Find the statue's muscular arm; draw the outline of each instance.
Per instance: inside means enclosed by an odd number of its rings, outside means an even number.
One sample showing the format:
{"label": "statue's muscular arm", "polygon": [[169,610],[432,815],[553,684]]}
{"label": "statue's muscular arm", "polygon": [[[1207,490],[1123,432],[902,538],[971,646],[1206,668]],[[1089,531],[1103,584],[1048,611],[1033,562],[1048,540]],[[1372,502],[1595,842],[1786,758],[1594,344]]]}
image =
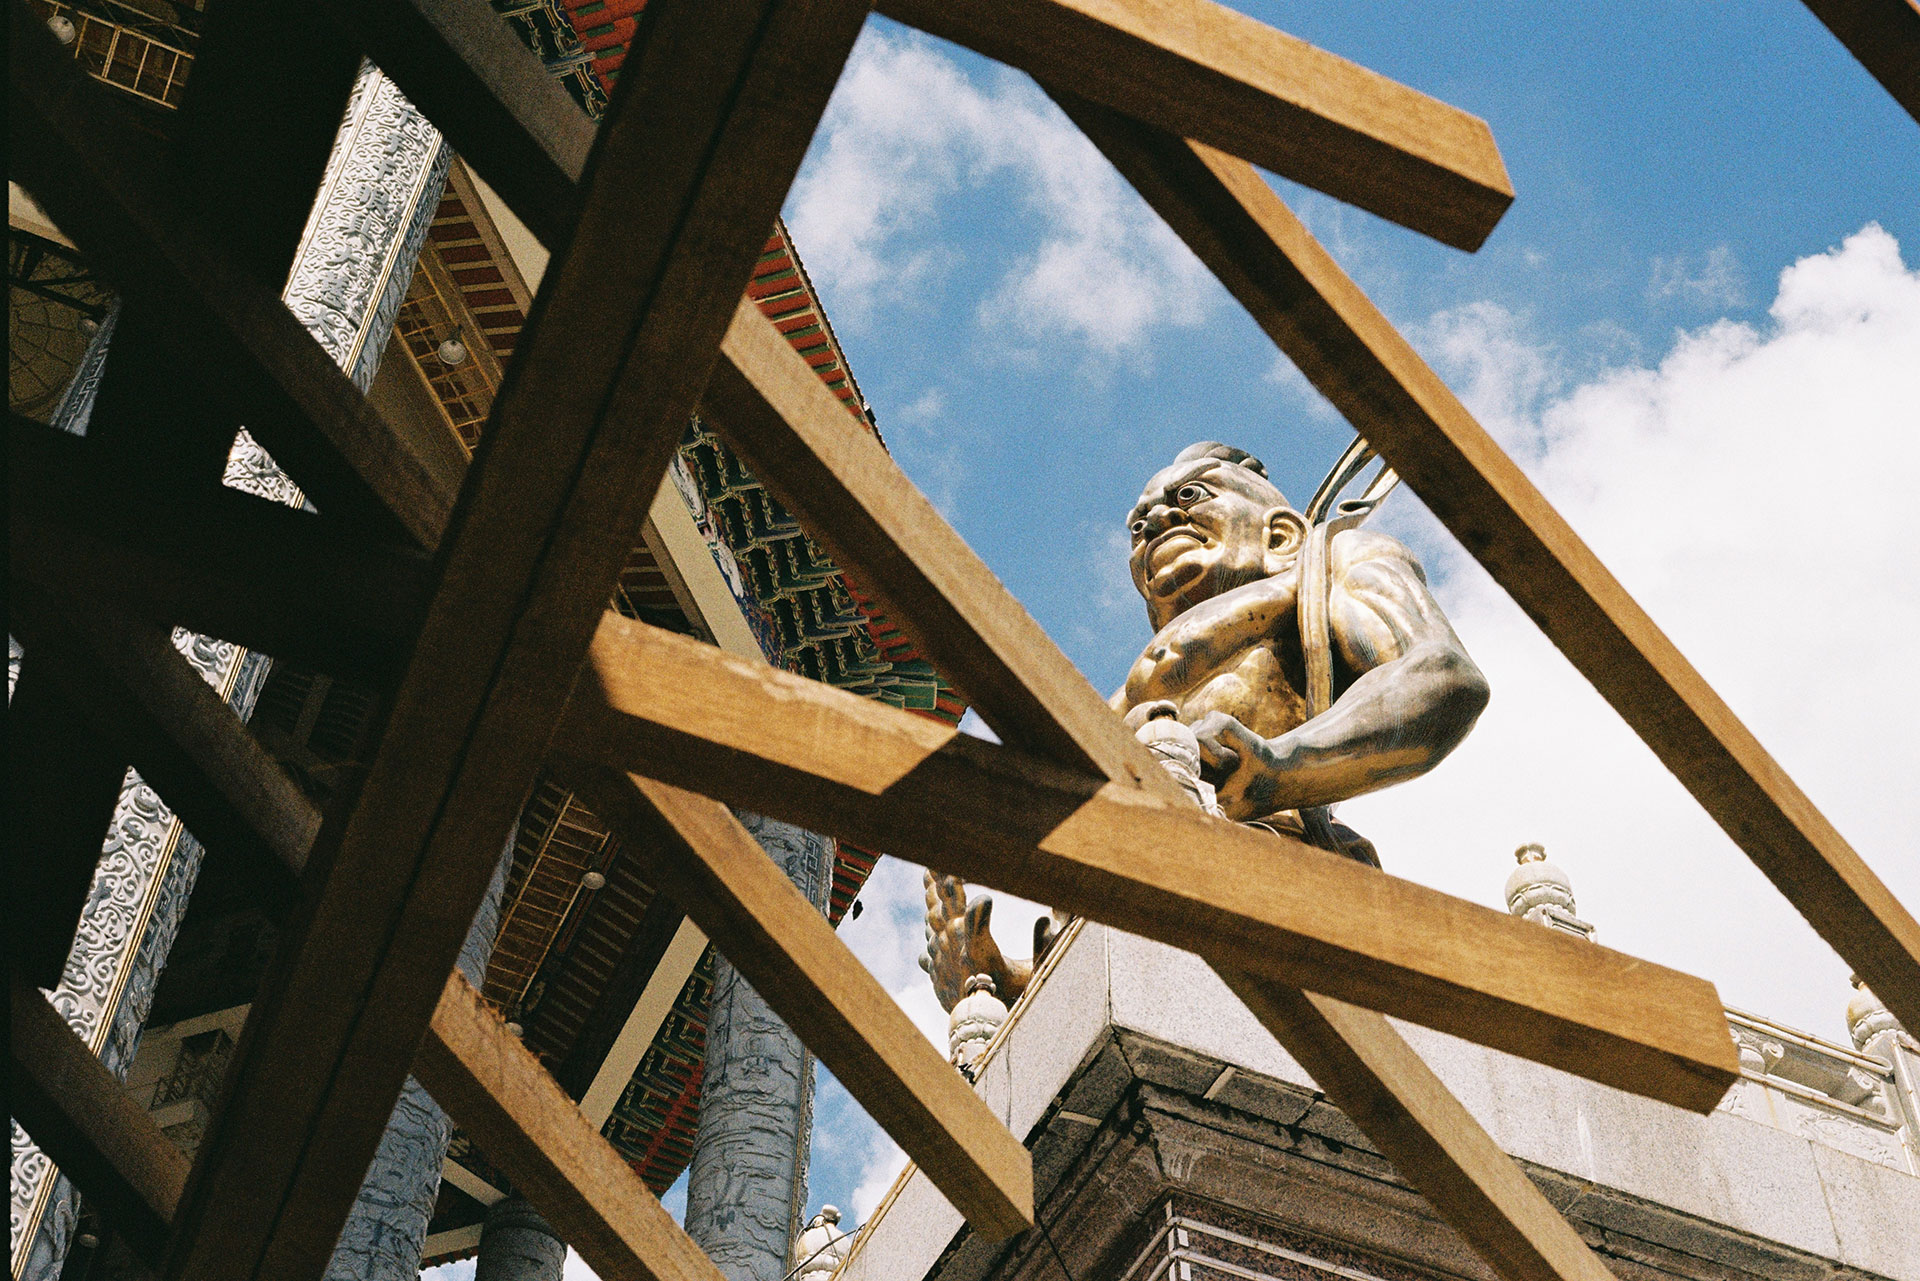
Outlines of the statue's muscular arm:
{"label": "statue's muscular arm", "polygon": [[1212,714],[1194,725],[1211,775],[1218,777],[1220,802],[1229,815],[1243,820],[1286,809],[1329,804],[1423,774],[1460,743],[1488,701],[1488,687],[1429,591],[1419,564],[1399,541],[1373,531],[1353,530],[1337,535],[1329,549],[1332,565],[1329,615],[1335,662],[1336,698],[1329,711],[1274,739],[1261,739],[1231,717]]}

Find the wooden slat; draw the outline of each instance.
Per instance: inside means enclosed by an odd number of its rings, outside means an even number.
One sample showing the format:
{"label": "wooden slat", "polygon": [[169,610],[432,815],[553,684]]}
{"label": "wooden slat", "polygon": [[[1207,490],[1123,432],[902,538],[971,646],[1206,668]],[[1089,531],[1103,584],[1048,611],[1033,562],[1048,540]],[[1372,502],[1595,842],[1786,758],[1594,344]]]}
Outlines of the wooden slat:
{"label": "wooden slat", "polygon": [[87,1198],[101,1207],[110,1223],[144,1261],[157,1262],[165,1247],[170,1223],[187,1177],[188,1161],[33,985],[16,972],[10,972],[10,1110],[34,1141]]}
{"label": "wooden slat", "polygon": [[579,185],[595,134],[595,124],[497,14],[462,0],[328,0],[324,8],[365,47],[375,62],[444,132],[465,163],[491,186],[549,249],[558,251],[570,238],[580,207]]}
{"label": "wooden slat", "polygon": [[587,769],[574,780],[597,811],[616,823],[631,848],[649,854],[649,876],[677,900],[745,978],[983,1237],[994,1241],[1033,1227],[1032,1169],[1029,1154],[905,1013],[726,807],[702,796],[608,769]]}
{"label": "wooden slat", "polygon": [[1808,7],[1911,117],[1920,123],[1920,3],[1915,0],[1805,0]]}
{"label": "wooden slat", "polygon": [[27,648],[6,715],[8,801],[4,828],[6,875],[6,949],[10,964],[39,986],[52,987],[62,977],[128,767],[120,748],[75,710],[72,693],[77,674],[60,628],[24,628],[20,618],[10,613],[9,627]]}
{"label": "wooden slat", "polygon": [[461,974],[449,976],[413,1070],[424,1086],[494,1165],[501,1169],[602,1281],[722,1281],[722,1274],[664,1210],[628,1164],[597,1131]]}
{"label": "wooden slat", "polygon": [[449,513],[445,502],[458,483],[453,455],[401,436],[373,409],[287,309],[274,287],[264,286],[227,258],[218,229],[193,218],[112,126],[100,98],[110,92],[83,74],[21,0],[10,5],[9,78],[10,171],[81,248],[92,266],[144,315],[181,369],[220,371],[204,388],[235,421],[243,421],[323,511],[336,518],[401,531],[424,547],[436,543]]}
{"label": "wooden slat", "polygon": [[1544,1194],[1495,1142],[1382,1015],[1331,999],[1262,982],[1230,969],[1218,971],[1230,988],[1307,1070],[1324,1093],[1507,1281],[1612,1281],[1612,1275]]}
{"label": "wooden slat", "polygon": [[1361,432],[1826,940],[1910,1027],[1920,1023],[1920,926],[1520,470],[1251,167],[1220,152],[1153,132],[1097,107],[1062,97],[1070,114],[1321,391]]}
{"label": "wooden slat", "polygon": [[[269,292],[280,292],[306,223],[360,59],[355,47],[312,22],[302,8],[266,0],[222,0],[207,10],[180,108],[170,121],[173,142],[166,159],[172,190],[204,219],[223,227],[221,244],[227,258]],[[150,477],[183,491],[219,486],[239,421],[200,385],[197,369],[182,366],[166,348],[163,317],[153,317],[131,304],[117,323],[87,434],[97,443],[127,452]]]}
{"label": "wooden slat", "polygon": [[12,580],[53,593],[111,601],[119,608],[332,672],[386,685],[395,681],[430,594],[432,564],[423,552],[373,539],[336,521],[221,487],[189,496],[155,488],[144,473],[127,474],[97,457],[89,442],[16,417],[8,423],[9,571]]}
{"label": "wooden slat", "polygon": [[608,614],[555,749],[743,805],[873,848],[887,849],[999,889],[1073,911],[1279,980],[1338,997],[1695,1111],[1711,1110],[1738,1068],[1718,997],[1709,983],[1567,937],[1290,840],[1171,804],[790,674],[743,664],[701,643]]}
{"label": "wooden slat", "polygon": [[1193,137],[1461,249],[1478,249],[1513,199],[1513,191],[1490,131],[1482,120],[1208,0],[881,0],[880,12],[1027,71],[1042,80],[1180,136]]}
{"label": "wooden slat", "polygon": [[233,710],[176,648],[167,626],[126,616],[97,603],[44,600],[33,602],[35,613],[58,618],[52,632],[65,640],[63,691],[82,726],[119,750],[205,847],[242,860],[275,866],[289,883],[300,876],[321,823],[318,810]]}
{"label": "wooden slat", "polygon": [[656,893],[651,899],[575,1037],[564,1058],[552,1071],[556,1080],[569,1096],[584,1100],[636,1007],[648,988],[686,918],[678,904],[665,894]]}
{"label": "wooden slat", "polygon": [[873,434],[863,429],[749,299],[738,305],[702,408],[760,479],[882,607],[1003,740],[1060,763],[1139,783],[1168,798],[1179,794],[1160,767],[1122,729],[1112,710],[903,472]]}
{"label": "wooden slat", "polygon": [[862,5],[743,3],[719,9],[690,0],[656,0],[594,147],[577,230],[550,270],[499,397],[444,552],[443,578],[356,805],[327,823],[314,859],[328,870],[322,892],[288,931],[288,944],[251,1016],[225,1107],[208,1135],[184,1204],[169,1276],[311,1278],[324,1266],[429,1017],[543,753],[597,620],[708,374],[731,313],[865,15]]}

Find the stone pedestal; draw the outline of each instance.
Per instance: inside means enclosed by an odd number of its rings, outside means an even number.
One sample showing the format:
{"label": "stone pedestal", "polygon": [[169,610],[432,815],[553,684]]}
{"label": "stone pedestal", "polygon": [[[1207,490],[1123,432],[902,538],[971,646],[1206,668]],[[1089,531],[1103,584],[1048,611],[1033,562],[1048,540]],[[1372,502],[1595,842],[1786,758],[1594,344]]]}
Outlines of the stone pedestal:
{"label": "stone pedestal", "polygon": [[[1059,1281],[1077,1278],[1395,1281],[1494,1276],[1197,957],[1089,924],[1066,940],[1050,972],[979,1069],[975,1089],[1033,1153],[1038,1230],[999,1244],[977,1239],[923,1174],[910,1169],[874,1214],[837,1281]],[[1905,1147],[1863,1157],[1829,1131],[1840,1125],[1878,1133],[1875,1116],[1836,1101],[1814,1130],[1722,1111],[1698,1116],[1402,1023],[1407,1039],[1623,1281],[1920,1278],[1920,1183]]]}

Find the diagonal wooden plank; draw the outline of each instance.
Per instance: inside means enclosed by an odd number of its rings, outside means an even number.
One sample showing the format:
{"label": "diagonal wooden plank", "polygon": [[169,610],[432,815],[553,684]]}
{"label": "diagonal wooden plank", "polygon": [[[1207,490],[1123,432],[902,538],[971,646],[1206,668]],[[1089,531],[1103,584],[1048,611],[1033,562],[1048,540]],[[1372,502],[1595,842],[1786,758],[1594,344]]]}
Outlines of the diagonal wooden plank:
{"label": "diagonal wooden plank", "polygon": [[9,613],[9,629],[27,649],[6,712],[8,802],[4,827],[6,894],[6,952],[9,964],[33,982],[49,988],[58,983],[68,959],[129,765],[121,748],[77,711],[73,690],[87,679],[66,649],[67,636],[59,626],[32,626],[15,601]]}
{"label": "diagonal wooden plank", "polygon": [[393,683],[422,616],[432,583],[430,559],[420,551],[373,538],[332,519],[220,487],[190,496],[156,489],[144,473],[130,474],[98,457],[89,442],[16,417],[8,425],[9,579],[47,592],[110,601],[120,609],[380,685]]}
{"label": "diagonal wooden plank", "polygon": [[996,1241],[1034,1226],[1032,1172],[1029,1154],[924,1035],[726,807],[699,795],[609,769],[589,767],[570,779],[598,812],[617,824],[633,850],[650,852],[649,876],[679,902],[753,987],[983,1236]]}
{"label": "diagonal wooden plank", "polygon": [[456,972],[448,978],[414,1067],[419,1080],[449,1114],[603,1281],[723,1281],[720,1271],[664,1210],[628,1164],[599,1133],[463,976]]}
{"label": "diagonal wooden plank", "polygon": [[1507,1281],[1612,1281],[1612,1275],[1569,1223],[1382,1016],[1329,998],[1263,982],[1226,967],[1218,971],[1231,989],[1302,1064],[1327,1096],[1369,1137],[1394,1166]]}
{"label": "diagonal wooden plank", "polygon": [[183,369],[220,371],[204,388],[235,421],[243,421],[324,512],[336,518],[402,532],[423,547],[435,545],[449,513],[445,502],[458,486],[454,458],[394,431],[285,307],[275,286],[263,285],[226,254],[217,225],[208,226],[184,210],[145,157],[130,152],[101,98],[109,92],[81,72],[21,0],[10,4],[9,76],[9,170],[86,253],[89,263],[147,318],[154,335]]}
{"label": "diagonal wooden plank", "polygon": [[167,1267],[170,1277],[313,1277],[323,1268],[411,1059],[559,715],[597,620],[706,378],[732,311],[863,19],[862,4],[654,2],[589,161],[579,226],[546,279],[444,545],[442,580],[358,798],[325,825],[314,859],[326,880],[298,921],[252,1014],[228,1093],[196,1165]]}
{"label": "diagonal wooden plank", "polygon": [[325,9],[366,48],[373,61],[441,128],[464,161],[490,185],[550,250],[560,250],[570,238],[580,207],[579,185],[595,135],[595,123],[493,10],[461,0],[326,0]]}
{"label": "diagonal wooden plank", "polygon": [[1271,833],[1250,829],[1069,769],[794,675],[743,664],[701,643],[608,614],[554,749],[744,805],[868,846],[895,851],[984,884],[1067,909],[1273,979],[1318,991],[1699,1112],[1713,1108],[1738,1068],[1712,985],[1391,876]]}
{"label": "diagonal wooden plank", "polygon": [[1029,72],[1038,79],[1180,136],[1192,137],[1461,249],[1478,249],[1514,197],[1490,129],[1479,119],[1209,0],[908,0],[881,0],[880,12]]}
{"label": "diagonal wooden plank", "polygon": [[1920,123],[1920,3],[1915,0],[1804,0],[1808,8],[1915,121]]}
{"label": "diagonal wooden plank", "polygon": [[228,704],[173,644],[170,628],[89,602],[45,599],[29,602],[34,614],[52,621],[51,631],[62,638],[68,669],[63,690],[84,725],[104,742],[114,744],[202,844],[219,854],[278,869],[278,879],[291,886],[303,869],[321,821],[318,810]]}
{"label": "diagonal wooden plank", "polygon": [[903,472],[874,435],[862,428],[751,301],[743,300],[736,310],[701,406],[759,478],[882,606],[1003,740],[1060,763],[1145,786],[1167,799],[1180,794],[1086,680]]}
{"label": "diagonal wooden plank", "polygon": [[10,1110],[29,1135],[90,1200],[103,1208],[109,1222],[142,1259],[152,1264],[160,1259],[188,1171],[188,1161],[39,992],[16,971],[10,971]]}
{"label": "diagonal wooden plank", "polygon": [[[201,217],[222,226],[221,247],[236,265],[269,291],[281,291],[323,174],[361,58],[338,34],[315,26],[302,8],[269,0],[221,0],[206,11],[180,108],[170,121],[171,143],[164,162],[174,192]],[[151,476],[182,490],[218,487],[239,423],[199,386],[198,370],[183,366],[170,354],[158,323],[135,304],[122,312],[87,431],[92,440],[128,453]]]}
{"label": "diagonal wooden plank", "polygon": [[1148,130],[1096,106],[1061,96],[1070,114],[1312,381],[1373,445],[1826,940],[1909,1026],[1920,1020],[1920,926],[1529,480],[1251,167],[1223,153]]}

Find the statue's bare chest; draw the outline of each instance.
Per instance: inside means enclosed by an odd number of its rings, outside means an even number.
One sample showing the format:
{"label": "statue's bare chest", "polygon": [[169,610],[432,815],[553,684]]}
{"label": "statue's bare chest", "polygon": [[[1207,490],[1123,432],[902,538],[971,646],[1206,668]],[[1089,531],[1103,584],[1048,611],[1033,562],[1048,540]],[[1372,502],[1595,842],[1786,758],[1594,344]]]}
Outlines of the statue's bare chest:
{"label": "statue's bare chest", "polygon": [[1228,713],[1265,738],[1294,728],[1306,720],[1303,684],[1292,590],[1278,591],[1269,591],[1228,594],[1201,604],[1171,622],[1152,641],[1136,663],[1127,685],[1128,705],[1164,699],[1180,708],[1180,720],[1191,725],[1212,711]]}

